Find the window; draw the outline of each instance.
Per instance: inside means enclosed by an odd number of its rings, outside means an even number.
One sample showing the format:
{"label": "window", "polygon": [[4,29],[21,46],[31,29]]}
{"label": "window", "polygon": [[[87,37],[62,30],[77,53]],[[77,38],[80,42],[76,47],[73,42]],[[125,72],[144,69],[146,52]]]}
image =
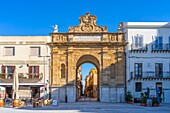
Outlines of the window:
{"label": "window", "polygon": [[136,35],[136,37],[135,35],[133,39],[132,37],[133,43],[133,48],[137,48],[136,49],[144,47],[143,46],[143,35]]}
{"label": "window", "polygon": [[142,77],[142,63],[135,63],[135,71],[134,69],[135,73],[135,77]]}
{"label": "window", "polygon": [[170,38],[169,36],[169,41],[168,45],[167,49],[168,48],[169,51],[170,49]]}
{"label": "window", "polygon": [[155,76],[158,77],[163,77],[163,64],[161,63],[156,63],[155,66]]}
{"label": "window", "polygon": [[61,78],[65,78],[65,64],[62,63],[61,66]]}
{"label": "window", "polygon": [[5,78],[12,79],[13,78],[13,74],[15,69],[15,66],[2,66],[2,77]]}
{"label": "window", "polygon": [[15,47],[5,47],[4,50],[4,55],[9,56],[14,56],[15,54]]}
{"label": "window", "polygon": [[114,79],[115,78],[116,68],[115,64],[111,64],[110,69],[111,74],[110,72],[111,75],[111,79]]}
{"label": "window", "polygon": [[140,82],[136,82],[135,85],[135,91],[137,92],[141,92],[142,90],[142,83]]}
{"label": "window", "polygon": [[156,96],[161,98],[162,96],[162,82],[156,82]]}
{"label": "window", "polygon": [[29,78],[39,78],[39,66],[29,66]]}
{"label": "window", "polygon": [[161,36],[157,36],[154,42],[154,48],[158,50],[162,50],[163,48],[163,37]]}
{"label": "window", "polygon": [[33,56],[40,56],[40,47],[30,47],[30,55]]}

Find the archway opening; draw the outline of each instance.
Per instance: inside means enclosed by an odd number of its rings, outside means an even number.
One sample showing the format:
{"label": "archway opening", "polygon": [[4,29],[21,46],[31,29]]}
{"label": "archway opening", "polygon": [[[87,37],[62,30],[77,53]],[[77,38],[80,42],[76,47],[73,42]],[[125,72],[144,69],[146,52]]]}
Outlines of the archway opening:
{"label": "archway opening", "polygon": [[[99,101],[99,94],[100,96],[99,91],[100,93],[99,88],[100,85],[99,80],[100,75],[99,77],[99,75],[100,73],[98,60],[93,56],[89,55],[88,54],[88,58],[86,54],[86,57],[84,56],[79,59],[77,63],[76,72],[76,84],[77,88],[76,97],[77,101]],[[90,60],[89,58],[90,56]]]}

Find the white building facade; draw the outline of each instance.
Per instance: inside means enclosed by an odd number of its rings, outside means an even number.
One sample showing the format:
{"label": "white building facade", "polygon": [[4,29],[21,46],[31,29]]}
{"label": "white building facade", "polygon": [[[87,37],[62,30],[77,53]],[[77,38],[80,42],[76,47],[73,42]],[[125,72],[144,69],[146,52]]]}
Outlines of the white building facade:
{"label": "white building facade", "polygon": [[127,41],[129,42],[127,47],[126,48],[126,92],[130,91],[133,96],[134,96],[135,100],[140,98],[140,94],[141,92],[145,92],[149,91],[150,97],[160,97],[163,103],[164,102],[170,102],[170,49],[170,23],[166,22],[125,22],[119,24],[119,29],[117,30],[125,32],[125,36]]}
{"label": "white building facade", "polygon": [[46,44],[48,41],[50,37],[48,36],[0,36],[0,82],[0,86],[5,88],[5,90],[8,94],[11,99],[12,89],[12,82],[14,70],[16,69],[18,73],[19,81],[19,97],[25,98],[30,97],[37,98],[35,97],[42,98],[47,98],[49,95],[49,77],[50,51],[47,45]]}

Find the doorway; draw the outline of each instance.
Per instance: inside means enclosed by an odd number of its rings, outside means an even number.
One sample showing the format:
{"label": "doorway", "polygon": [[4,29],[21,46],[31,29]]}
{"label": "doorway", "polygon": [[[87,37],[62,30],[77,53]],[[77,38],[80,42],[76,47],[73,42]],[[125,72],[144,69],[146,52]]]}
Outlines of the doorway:
{"label": "doorway", "polygon": [[[76,96],[76,100],[79,101],[99,101],[99,94],[100,96],[99,91],[99,69],[97,65],[96,66],[97,62],[97,58],[96,60],[94,56],[89,55],[88,57],[92,57],[90,58],[86,59],[84,58],[88,58],[83,56],[83,57],[79,59],[78,63],[79,65],[77,66],[76,73],[76,90],[77,88]],[[93,59],[92,61],[88,59]],[[84,61],[87,60],[89,61]],[[84,62],[81,62],[82,61]]]}
{"label": "doorway", "polygon": [[6,93],[7,93],[9,98],[12,98],[12,87],[6,87]]}

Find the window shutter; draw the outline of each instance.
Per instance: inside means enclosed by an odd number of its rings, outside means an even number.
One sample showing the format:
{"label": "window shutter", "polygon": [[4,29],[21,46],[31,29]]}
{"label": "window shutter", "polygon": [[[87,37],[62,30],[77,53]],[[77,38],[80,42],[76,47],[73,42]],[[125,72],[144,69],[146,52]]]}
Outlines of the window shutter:
{"label": "window shutter", "polygon": [[13,79],[15,68],[15,66],[12,66],[12,73],[13,73],[12,77]]}
{"label": "window shutter", "polygon": [[[36,78],[38,78],[39,74],[39,66],[36,66]],[[44,75],[45,77],[45,74]]]}
{"label": "window shutter", "polygon": [[40,47],[30,47],[30,55],[33,56],[39,56],[40,54]]}
{"label": "window shutter", "polygon": [[14,73],[15,67],[16,66],[12,66],[12,73]]}
{"label": "window shutter", "polygon": [[135,44],[133,35],[132,38],[132,48],[130,49],[133,49]]}
{"label": "window shutter", "polygon": [[135,41],[135,48],[138,48],[138,44],[139,40],[138,42],[138,36],[136,36],[134,37]]}
{"label": "window shutter", "polygon": [[29,78],[32,78],[32,66],[29,66]]}
{"label": "window shutter", "polygon": [[159,36],[158,41],[159,45],[159,49],[163,49],[163,37],[161,36]]}
{"label": "window shutter", "polygon": [[170,36],[169,38],[168,49],[170,49]]}
{"label": "window shutter", "polygon": [[158,49],[158,37],[155,37],[154,46],[155,44],[154,48],[157,49]]}
{"label": "window shutter", "polygon": [[7,78],[5,77],[6,75],[6,66],[3,66],[2,64],[2,74],[3,78]]}
{"label": "window shutter", "polygon": [[140,36],[139,39],[139,47],[143,47],[143,36]]}
{"label": "window shutter", "polygon": [[10,56],[14,56],[15,54],[15,48],[13,47],[7,47],[3,48],[5,49],[5,55]]}

